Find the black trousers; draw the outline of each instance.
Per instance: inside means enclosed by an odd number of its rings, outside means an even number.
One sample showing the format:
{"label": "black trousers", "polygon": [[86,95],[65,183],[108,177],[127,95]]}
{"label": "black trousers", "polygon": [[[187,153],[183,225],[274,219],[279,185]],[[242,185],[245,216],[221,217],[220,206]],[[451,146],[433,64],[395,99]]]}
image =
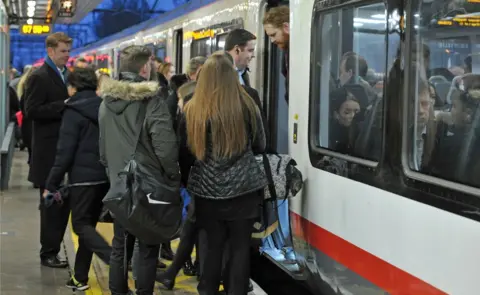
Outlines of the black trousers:
{"label": "black trousers", "polygon": [[218,293],[222,272],[222,263],[224,256],[224,251],[228,242],[229,247],[227,263],[223,276],[227,294],[232,295],[246,295],[248,292],[250,269],[250,244],[253,227],[254,219],[241,219],[229,221],[216,219],[200,220],[197,215],[197,220],[205,231],[207,238],[208,248],[205,252],[203,270],[201,274],[198,289],[200,295],[210,295]]}
{"label": "black trousers", "polygon": [[197,256],[196,260],[199,261],[200,257],[198,243],[198,229],[195,223],[187,219],[183,227],[178,248],[175,254],[175,257],[172,263],[167,270],[166,274],[169,278],[173,280],[177,275],[180,270],[183,266],[186,261],[191,258],[191,255],[194,245],[197,244],[196,250]]}
{"label": "black trousers", "polygon": [[[128,282],[125,276],[125,259],[130,260],[132,256],[135,240],[133,236],[129,235],[125,239],[126,231],[118,222],[114,221],[114,237],[112,241],[112,251],[110,259],[109,280],[109,288],[112,295],[124,295],[128,293]],[[147,245],[141,241],[139,241],[139,258],[136,283],[137,295],[153,295],[156,273],[157,261],[160,249],[160,245]]]}
{"label": "black trousers", "polygon": [[111,252],[111,248],[103,238],[96,230],[96,225],[99,219],[103,205],[102,200],[109,189],[109,184],[100,184],[91,186],[79,186],[70,188],[70,202],[72,213],[72,224],[74,232],[78,235],[79,241],[79,247],[76,254],[74,272],[74,276],[77,281],[84,283],[88,283],[88,275],[93,254],[94,252],[104,263],[109,264]]}
{"label": "black trousers", "polygon": [[40,258],[43,259],[56,256],[60,251],[68,221],[70,210],[70,199],[68,198],[64,200],[63,204],[54,203],[48,209],[44,205],[43,192],[44,188],[40,187],[40,203],[39,207],[40,213],[40,244],[41,242]]}

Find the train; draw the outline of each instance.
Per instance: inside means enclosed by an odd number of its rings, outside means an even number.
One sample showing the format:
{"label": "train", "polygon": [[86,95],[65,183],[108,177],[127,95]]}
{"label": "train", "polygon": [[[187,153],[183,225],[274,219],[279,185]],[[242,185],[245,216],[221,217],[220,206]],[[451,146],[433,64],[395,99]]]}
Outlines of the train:
{"label": "train", "polygon": [[[449,111],[448,94],[453,79],[441,71],[455,68],[473,73],[480,71],[478,22],[479,2],[469,0],[297,0],[289,1],[245,0],[192,0],[174,10],[72,52],[73,59],[82,56],[113,75],[117,75],[119,51],[131,44],[146,45],[159,57],[174,64],[179,73],[183,72],[190,58],[223,49],[226,35],[234,28],[243,28],[257,35],[256,57],[250,64],[252,86],[260,93],[271,133],[269,141],[278,153],[287,153],[295,159],[304,179],[304,186],[300,194],[289,200],[291,239],[296,259],[294,268],[281,261],[271,260],[295,279],[304,281],[315,294],[433,294],[476,295],[480,270],[480,187],[463,180],[460,171],[455,178],[432,174],[422,169],[417,154],[425,152],[416,145],[422,137],[412,130],[420,124],[416,117],[422,104],[417,79],[425,75],[418,63],[431,70],[427,77],[437,98],[446,102],[434,111]],[[331,126],[341,114],[331,112],[330,88],[352,73],[357,81],[365,82],[375,93],[363,122],[355,151],[347,152],[330,145]],[[289,88],[289,103],[284,100],[285,88],[281,71],[282,51],[272,44],[264,31],[262,20],[267,10],[279,5],[290,5]],[[346,70],[344,53],[355,52],[367,62],[368,68],[361,79],[355,69]],[[467,160],[462,163],[465,172],[470,160],[480,156],[478,150],[465,148],[473,139],[467,138],[457,143],[459,153]],[[363,90],[353,87],[351,91],[364,96]],[[463,64],[470,57],[470,65]]]}

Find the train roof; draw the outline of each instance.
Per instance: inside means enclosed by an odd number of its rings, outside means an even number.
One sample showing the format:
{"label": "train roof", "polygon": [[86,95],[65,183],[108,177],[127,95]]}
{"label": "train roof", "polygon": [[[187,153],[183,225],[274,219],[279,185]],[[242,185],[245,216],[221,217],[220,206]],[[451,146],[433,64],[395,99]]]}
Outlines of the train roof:
{"label": "train roof", "polygon": [[80,48],[74,49],[72,53],[75,55],[86,51],[92,50],[112,42],[116,40],[125,38],[134,34],[140,31],[150,29],[173,20],[198,9],[219,0],[192,0],[168,12],[163,13],[160,15],[138,24],[125,29],[119,32],[106,37],[101,40]]}

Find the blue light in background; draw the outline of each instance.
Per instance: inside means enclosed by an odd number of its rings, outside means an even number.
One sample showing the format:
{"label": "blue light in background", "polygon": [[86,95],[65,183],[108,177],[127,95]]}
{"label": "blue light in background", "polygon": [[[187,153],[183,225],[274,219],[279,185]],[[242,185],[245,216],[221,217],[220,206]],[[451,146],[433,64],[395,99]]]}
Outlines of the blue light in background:
{"label": "blue light in background", "polygon": [[[111,10],[106,12],[104,11],[90,12],[81,22],[71,25],[54,25],[53,32],[61,31],[66,33],[74,39],[73,48],[78,48],[94,42],[129,27],[159,15],[148,11],[168,11],[173,9],[177,6],[188,2],[188,0],[105,0],[96,7],[100,10]],[[46,53],[45,48],[45,36],[26,36],[19,33],[18,29],[11,29],[11,64],[21,72],[25,65],[30,64],[41,58],[45,57]]]}

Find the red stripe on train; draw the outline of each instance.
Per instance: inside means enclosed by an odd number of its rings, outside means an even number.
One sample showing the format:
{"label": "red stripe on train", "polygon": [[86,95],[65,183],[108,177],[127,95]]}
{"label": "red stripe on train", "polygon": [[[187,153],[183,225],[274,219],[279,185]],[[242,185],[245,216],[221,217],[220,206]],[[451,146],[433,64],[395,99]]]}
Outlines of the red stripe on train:
{"label": "red stripe on train", "polygon": [[333,259],[356,273],[382,289],[392,295],[410,295],[414,294],[431,295],[444,295],[448,294],[440,290],[416,277],[398,268],[345,240],[324,229],[295,213],[291,212],[293,231],[296,236],[303,239],[308,243]]}

